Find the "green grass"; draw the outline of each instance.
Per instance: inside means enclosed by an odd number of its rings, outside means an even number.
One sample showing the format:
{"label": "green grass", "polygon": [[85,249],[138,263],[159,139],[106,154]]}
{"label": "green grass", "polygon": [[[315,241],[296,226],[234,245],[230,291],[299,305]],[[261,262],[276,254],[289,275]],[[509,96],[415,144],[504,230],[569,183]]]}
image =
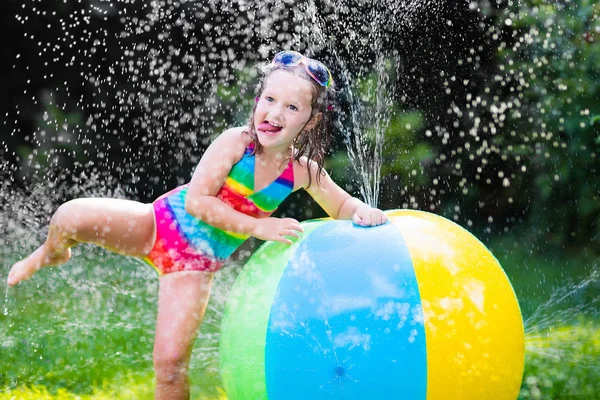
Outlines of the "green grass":
{"label": "green grass", "polygon": [[526,338],[526,364],[520,399],[597,399],[600,395],[600,329],[596,323],[583,321],[578,325],[558,327],[540,336],[530,336]]}
{"label": "green grass", "polygon": [[[23,387],[0,393],[0,400],[32,399],[39,400],[106,400],[144,400],[153,398],[153,387],[147,380],[131,379],[113,383],[100,388],[95,388],[91,394],[87,395],[83,395],[70,392],[65,389],[59,389],[54,393],[50,392],[45,386]],[[223,390],[219,389],[219,395],[207,396],[201,395],[195,399],[202,400],[227,400]]]}
{"label": "green grass", "polygon": [[[90,246],[76,248],[73,260],[63,267],[43,270],[31,280],[8,290],[0,284],[1,293],[7,294],[0,302],[0,399],[152,399],[154,380],[152,365],[152,354],[158,283],[154,270],[140,262],[111,254]],[[544,311],[528,322],[526,365],[520,399],[600,399],[600,327],[593,302],[600,298],[600,289],[593,283],[577,290],[577,284],[599,266],[586,258],[569,257],[567,262],[552,255],[531,255],[512,242],[496,242],[491,248],[505,268],[512,281],[526,320],[540,305]],[[190,373],[193,399],[223,399],[218,366],[218,333],[221,312],[237,268],[218,274],[206,318],[194,350]],[[4,278],[16,255],[0,251],[1,262],[0,273]],[[573,294],[560,302],[547,301],[556,293],[573,287]]]}
{"label": "green grass", "polygon": [[[8,290],[1,285],[4,297],[0,312],[0,394],[19,393],[16,398],[45,398],[40,396],[56,395],[60,398],[70,398],[66,393],[98,397],[151,399],[154,385],[152,358],[158,288],[158,280],[153,269],[136,260],[118,256],[89,246],[77,248],[72,261],[63,267],[44,269],[28,281]],[[191,366],[192,394],[194,399],[215,399],[221,397],[217,355],[219,318],[225,296],[222,292],[230,287],[224,280],[231,279],[231,272],[219,276],[202,329],[195,346]],[[3,255],[1,275],[6,278],[8,266],[15,261],[14,257]],[[128,394],[121,397],[115,397],[112,393],[126,387],[137,392],[137,397]],[[32,393],[30,397],[22,393]]]}
{"label": "green grass", "polygon": [[151,399],[153,395],[153,391],[152,387],[148,382],[152,382],[152,376],[144,378],[140,377],[132,377],[129,379],[122,379],[118,382],[112,382],[110,385],[106,384],[101,387],[94,388],[91,394],[85,395],[77,394],[69,391],[63,388],[53,391],[44,386],[22,387],[14,389],[9,389],[5,392],[0,393],[0,400],[27,399],[39,399],[84,400],[112,400],[110,399],[122,400]]}
{"label": "green grass", "polygon": [[600,320],[598,312],[600,303],[600,261],[590,254],[564,254],[554,249],[538,249],[534,251],[509,237],[492,242],[490,248],[499,260],[510,279],[520,304],[525,323],[526,337],[526,352],[525,369],[519,399],[551,400],[582,399],[591,400],[600,399]]}

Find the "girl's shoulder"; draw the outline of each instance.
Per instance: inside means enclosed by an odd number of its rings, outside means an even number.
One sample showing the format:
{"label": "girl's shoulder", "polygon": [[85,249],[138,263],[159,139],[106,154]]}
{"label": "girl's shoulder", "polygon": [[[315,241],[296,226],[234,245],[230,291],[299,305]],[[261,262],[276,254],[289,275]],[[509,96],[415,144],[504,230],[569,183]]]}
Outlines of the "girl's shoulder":
{"label": "girl's shoulder", "polygon": [[249,126],[240,126],[238,127],[233,127],[226,130],[221,134],[231,140],[240,140],[244,143],[248,144],[252,142],[252,138],[250,132]]}
{"label": "girl's shoulder", "polygon": [[[294,180],[296,189],[302,188],[306,188],[310,182],[317,182],[317,177],[319,170],[318,164],[314,161],[305,156],[301,156],[298,160],[294,160]],[[321,171],[322,177],[328,175],[324,169]]]}
{"label": "girl's shoulder", "polygon": [[219,146],[223,146],[227,149],[232,149],[237,159],[241,158],[244,153],[246,149],[252,142],[252,138],[250,134],[250,131],[247,126],[242,126],[240,127],[236,127],[230,128],[222,132],[219,136],[213,143],[215,145],[218,143]]}

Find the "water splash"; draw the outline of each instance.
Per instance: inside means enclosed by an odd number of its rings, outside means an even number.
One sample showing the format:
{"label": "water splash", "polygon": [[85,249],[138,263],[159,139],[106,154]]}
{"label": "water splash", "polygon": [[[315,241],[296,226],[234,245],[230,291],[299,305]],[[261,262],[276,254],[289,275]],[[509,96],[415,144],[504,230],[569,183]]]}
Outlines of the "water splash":
{"label": "water splash", "polygon": [[[383,50],[390,41],[399,40],[399,33],[411,31],[424,12],[439,13],[441,1],[382,2],[376,5],[360,1],[354,10],[342,1],[309,1],[306,8],[290,9],[285,1],[150,1],[138,10],[125,1],[79,1],[66,20],[52,21],[47,18],[54,10],[39,0],[23,1],[23,13],[14,17],[27,28],[27,38],[39,43],[39,58],[69,68],[82,66],[81,80],[67,78],[34,99],[33,106],[41,109],[34,132],[15,130],[10,136],[31,136],[32,154],[22,160],[18,172],[2,160],[1,175],[8,175],[0,192],[0,226],[3,263],[39,244],[59,198],[86,196],[137,198],[156,196],[154,191],[180,183],[198,160],[201,146],[206,145],[236,111],[215,99],[221,81],[229,85],[246,65],[267,58],[280,48],[308,49],[308,54],[328,54],[339,68],[349,109],[338,122],[364,199],[372,205],[379,204],[383,139],[389,123],[396,75],[402,67],[402,59],[395,53]],[[555,84],[546,56],[533,52],[537,48],[554,48],[541,28],[517,36],[513,45],[522,58],[534,60],[536,64],[513,69],[513,60],[505,57],[492,81],[476,87],[450,68],[426,79],[439,80],[448,94],[461,93],[461,86],[470,88],[463,99],[457,97],[447,111],[450,122],[436,124],[421,138],[441,148],[435,160],[407,160],[410,172],[399,195],[409,198],[404,203],[394,202],[393,206],[422,208],[443,206],[443,193],[461,193],[467,198],[473,194],[472,186],[502,182],[504,202],[512,203],[522,175],[528,171],[527,157],[551,157],[544,150],[545,142],[551,143],[556,154],[568,145],[560,109],[546,107],[542,100],[526,103],[522,98],[534,74],[547,76],[549,84]],[[133,332],[132,318],[138,321],[141,341],[152,337],[156,286],[151,270],[141,270],[117,256],[82,248],[67,267],[44,272],[46,277],[25,285],[37,286],[30,295],[19,287],[5,293],[4,314],[15,325],[21,313],[40,304],[34,298],[53,299],[47,325],[41,325],[35,335],[80,337],[110,329]],[[526,321],[529,351],[542,352],[550,357],[566,357],[565,349],[546,349],[535,340],[547,341],[558,326],[593,311],[598,299],[557,312],[552,309],[584,290],[577,284],[559,290]],[[216,284],[197,352],[191,362],[215,372],[219,320],[227,289],[236,273],[232,272]],[[489,27],[487,48],[473,46],[468,56],[452,62],[478,73],[484,68],[483,53],[508,48],[498,27]],[[500,209],[478,198],[477,211],[457,204],[452,207],[455,221],[463,213],[471,226],[474,213]],[[545,108],[561,124],[553,131],[545,119],[528,122],[534,108]],[[33,334],[25,330],[4,336],[3,343],[37,342]],[[37,28],[60,22],[63,34],[54,41]],[[15,177],[38,174],[32,186],[16,189]],[[141,312],[120,314],[115,311],[124,301],[136,303]],[[366,101],[356,89],[375,71]],[[135,350],[131,353],[138,364],[151,362],[149,355]],[[557,25],[536,10],[531,11],[546,27]],[[419,176],[433,183],[420,198]],[[514,87],[509,98],[497,97],[498,87]],[[76,87],[93,88],[93,97],[79,96]],[[143,175],[149,176],[149,187],[133,188]],[[231,44],[244,43],[247,49],[237,53],[230,51]],[[94,361],[88,360],[66,367],[73,372]],[[67,46],[79,49],[70,59],[62,55]],[[352,14],[351,27],[340,23],[342,14]],[[116,59],[107,59],[111,45],[121,52]],[[576,50],[564,55],[565,62],[576,62]],[[126,358],[122,353],[106,354],[108,361]],[[498,141],[502,129],[511,131],[506,142]],[[28,114],[18,103],[12,116]],[[502,168],[512,162],[520,166],[511,173]],[[120,145],[125,135],[136,139],[127,146]],[[145,156],[154,159],[154,165],[142,165]],[[92,163],[78,160],[99,153]],[[108,170],[116,171],[117,180],[104,173]],[[86,27],[81,36],[75,33],[78,26]],[[590,110],[580,110],[583,122]],[[499,169],[489,167],[502,158]],[[477,9],[480,5],[472,1],[467,7]],[[571,94],[562,100],[569,102],[576,97]],[[558,171],[550,180],[561,180]],[[8,310],[11,294],[16,299]],[[56,326],[69,327],[66,334]],[[385,30],[397,26],[393,34]]]}
{"label": "water splash", "polygon": [[579,316],[587,314],[591,311],[597,314],[598,310],[597,306],[600,301],[600,295],[567,308],[556,310],[556,307],[564,304],[578,295],[591,285],[600,283],[600,262],[596,262],[587,276],[578,283],[569,283],[556,289],[547,301],[543,303],[524,321],[526,335],[536,335],[543,331],[551,328],[571,321]]}
{"label": "water splash", "polygon": [[[326,52],[339,71],[339,75],[342,81],[342,90],[339,95],[344,96],[350,112],[337,112],[336,128],[343,135],[350,162],[358,179],[358,185],[362,198],[373,207],[378,206],[381,180],[382,153],[386,131],[389,125],[393,109],[393,100],[396,96],[395,90],[396,86],[392,80],[398,73],[401,63],[396,50],[386,50],[384,42],[390,39],[389,33],[384,30],[390,26],[399,27],[400,32],[410,30],[425,8],[434,9],[439,5],[434,1],[399,2],[387,4],[385,10],[371,4],[360,18],[365,36],[358,35],[351,28],[346,36],[342,31],[348,27],[336,23],[336,16],[322,13],[322,5],[310,0],[303,9],[300,20],[308,19],[311,23],[302,30],[302,36],[296,38],[297,45],[306,45],[311,52]],[[357,13],[354,9],[348,10],[344,2],[334,1],[326,1],[326,6],[351,13]],[[362,98],[355,94],[356,87],[367,84],[367,88]],[[339,40],[343,46],[343,50],[338,49]],[[336,37],[343,37],[343,39],[332,39],[332,35]],[[370,64],[374,56],[374,67]]]}
{"label": "water splash", "polygon": [[[0,348],[6,362],[12,362],[32,370],[23,379],[52,386],[52,374],[48,374],[48,368],[56,368],[76,379],[86,368],[123,370],[124,366],[141,374],[152,374],[152,345],[154,337],[158,296],[158,280],[154,270],[141,261],[120,256],[91,245],[82,244],[73,248],[73,257],[66,265],[42,269],[29,280],[12,287],[6,286],[4,300],[0,314]],[[37,183],[20,191],[6,185],[0,192],[0,260],[0,275],[4,280],[12,263],[37,247],[45,238],[50,217],[57,206],[56,199],[63,196],[100,197],[124,198],[125,194],[121,188],[110,189],[111,181],[89,175],[78,185]],[[218,329],[227,291],[237,270],[234,265],[217,278],[210,304],[191,361],[191,367],[218,385]],[[134,338],[136,344],[119,342],[124,338]],[[65,341],[69,342],[70,350],[64,352]],[[87,382],[87,378],[82,377],[80,382]],[[103,357],[100,365],[97,357]]]}
{"label": "water splash", "polygon": [[600,262],[595,262],[586,277],[577,282],[571,282],[561,286],[551,293],[549,299],[540,305],[524,322],[526,351],[556,361],[572,362],[579,367],[593,369],[600,372],[600,363],[596,356],[599,351],[594,351],[589,354],[581,350],[581,341],[590,346],[598,346],[593,336],[597,329],[598,306],[600,302],[600,295],[593,293],[591,298],[584,297],[583,293],[593,285],[600,285]]}
{"label": "water splash", "polygon": [[8,299],[9,287],[10,286],[6,285],[5,295],[4,297],[3,314],[4,316],[8,316],[9,315],[8,306]]}

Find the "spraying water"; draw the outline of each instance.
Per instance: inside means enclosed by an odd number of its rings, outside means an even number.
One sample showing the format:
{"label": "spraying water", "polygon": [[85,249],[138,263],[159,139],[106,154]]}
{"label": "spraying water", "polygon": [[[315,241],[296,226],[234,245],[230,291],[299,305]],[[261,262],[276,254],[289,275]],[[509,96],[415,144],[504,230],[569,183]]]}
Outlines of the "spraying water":
{"label": "spraying water", "polygon": [[[540,26],[507,38],[504,29],[518,23],[521,3],[501,12],[472,1],[465,6],[486,43],[476,45],[463,38],[462,51],[439,58],[423,21],[435,21],[442,36],[457,23],[444,1],[383,2],[379,3],[310,0],[292,8],[286,1],[149,1],[138,7],[127,1],[85,1],[66,5],[69,10],[61,14],[43,1],[29,0],[14,17],[26,39],[37,44],[35,56],[63,69],[50,68],[39,75],[56,86],[39,93],[27,93],[29,103],[16,102],[6,120],[37,112],[32,130],[17,124],[0,149],[2,184],[0,191],[0,226],[3,269],[42,242],[49,218],[61,199],[89,196],[152,199],[165,190],[187,181],[206,144],[233,121],[245,122],[252,100],[255,62],[267,60],[280,48],[295,48],[332,65],[340,91],[337,130],[343,142],[360,194],[367,203],[391,208],[410,207],[439,211],[470,228],[478,218],[507,233],[518,218],[498,211],[519,203],[519,192],[532,185],[527,175],[554,157],[570,157],[569,126],[561,109],[577,99],[577,84],[554,79],[540,80],[561,87],[563,104],[548,103],[543,97],[549,87],[533,87],[542,98],[526,99],[530,82],[538,75],[553,77],[548,59],[563,59],[567,69],[578,63],[576,48],[561,57],[543,53],[557,47],[548,38],[547,31],[565,29],[539,7],[528,10],[539,17]],[[17,364],[23,348],[35,348],[37,352],[25,361],[33,371],[31,381],[51,379],[43,373],[52,354],[37,356],[43,347],[41,337],[77,339],[83,347],[86,339],[110,349],[122,347],[98,339],[105,330],[125,336],[134,332],[140,341],[131,349],[102,355],[108,365],[130,365],[149,372],[157,286],[153,271],[103,251],[80,247],[67,267],[48,270],[45,278],[34,278],[32,291],[4,290],[2,348]],[[560,357],[572,355],[563,349],[549,350],[538,344],[550,330],[572,317],[591,315],[599,297],[556,311],[565,299],[573,297],[599,280],[597,264],[587,278],[560,288],[526,320],[529,350]],[[238,269],[234,267],[219,275],[191,366],[218,376],[216,356],[220,313]],[[575,170],[598,159],[593,147],[579,143]],[[32,152],[24,152],[16,162],[3,160],[25,135]],[[392,105],[400,103],[408,107],[429,107],[431,113],[414,119]],[[539,185],[559,185],[568,173],[556,170]],[[68,359],[60,367],[84,375],[85,363]],[[493,74],[487,71],[490,55],[497,50],[505,54]],[[37,63],[18,53],[13,69],[33,67]],[[412,65],[418,52],[442,65],[434,69],[431,64]],[[474,199],[472,194],[495,184],[503,190]],[[591,109],[583,107],[575,111],[586,129]],[[252,249],[251,244],[239,253],[241,265]],[[478,74],[493,75],[493,81],[477,81]],[[436,91],[426,92],[425,82],[431,82]],[[583,365],[598,366],[596,360],[586,359]],[[500,22],[490,22],[484,14],[494,15]],[[427,129],[415,122],[428,119]],[[56,38],[46,37],[47,32],[60,33]],[[540,120],[541,111],[552,118]],[[575,226],[567,234],[579,234]],[[32,310],[43,310],[43,317]]]}
{"label": "spraying water", "polygon": [[[596,262],[586,276],[576,282],[568,282],[562,285],[552,292],[549,298],[537,307],[533,313],[524,321],[527,351],[560,362],[574,362],[580,367],[589,368],[599,371],[600,365],[595,355],[582,353],[577,340],[571,340],[567,338],[577,338],[584,327],[583,333],[587,330],[593,331],[594,323],[590,321],[598,317],[598,305],[600,301],[600,295],[594,294],[592,287],[600,282],[600,263]],[[577,300],[577,296],[581,296],[587,290],[592,293],[590,297]]]}
{"label": "spraying water", "polygon": [[[322,6],[313,0],[306,4],[300,19],[307,19],[312,23],[303,26],[302,36],[297,38],[297,45],[307,47],[311,50],[328,54],[334,65],[338,66],[342,89],[340,95],[348,103],[349,112],[339,111],[336,127],[343,136],[350,163],[358,179],[358,184],[361,195],[365,202],[374,207],[378,206],[380,193],[382,156],[385,134],[392,116],[396,85],[391,84],[401,66],[401,60],[396,50],[390,50],[385,47],[390,38],[386,28],[395,27],[400,35],[410,30],[416,20],[428,10],[434,12],[439,5],[436,1],[417,1],[409,3],[396,2],[383,9],[376,6],[347,10],[344,2],[328,1],[327,6],[334,10],[346,10],[355,16],[357,24],[356,30],[364,34],[358,35],[353,29],[348,36],[343,34],[344,25],[332,23],[337,15],[325,15],[320,12]],[[354,92],[357,87],[362,85],[367,87],[358,97]],[[329,38],[339,36],[345,38],[339,43]]]}

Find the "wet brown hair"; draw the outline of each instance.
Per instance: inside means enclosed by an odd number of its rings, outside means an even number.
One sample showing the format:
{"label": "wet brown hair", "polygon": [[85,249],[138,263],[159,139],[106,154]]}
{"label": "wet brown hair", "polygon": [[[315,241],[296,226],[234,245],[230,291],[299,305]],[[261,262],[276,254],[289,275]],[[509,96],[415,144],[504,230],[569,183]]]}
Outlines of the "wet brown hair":
{"label": "wet brown hair", "polygon": [[[304,70],[303,66],[288,67],[276,64],[268,64],[261,68],[263,75],[256,87],[256,96],[261,96],[266,84],[267,80],[273,72],[280,70],[284,70],[309,81],[312,85],[312,89],[311,116],[305,125],[313,119],[317,114],[321,113],[321,117],[313,129],[305,132],[303,127],[293,144],[296,151],[292,158],[297,162],[303,155],[318,165],[317,182],[319,185],[321,176],[324,175],[324,159],[331,140],[332,126],[333,103],[335,98],[335,88],[332,80],[330,87],[324,87],[317,82]],[[262,147],[258,141],[254,125],[254,118],[257,105],[256,101],[249,117],[248,125],[250,129],[249,133],[255,146],[255,152],[262,152]],[[310,171],[310,163],[307,162],[307,169],[309,177],[309,182],[307,187],[310,187],[312,178]]]}

